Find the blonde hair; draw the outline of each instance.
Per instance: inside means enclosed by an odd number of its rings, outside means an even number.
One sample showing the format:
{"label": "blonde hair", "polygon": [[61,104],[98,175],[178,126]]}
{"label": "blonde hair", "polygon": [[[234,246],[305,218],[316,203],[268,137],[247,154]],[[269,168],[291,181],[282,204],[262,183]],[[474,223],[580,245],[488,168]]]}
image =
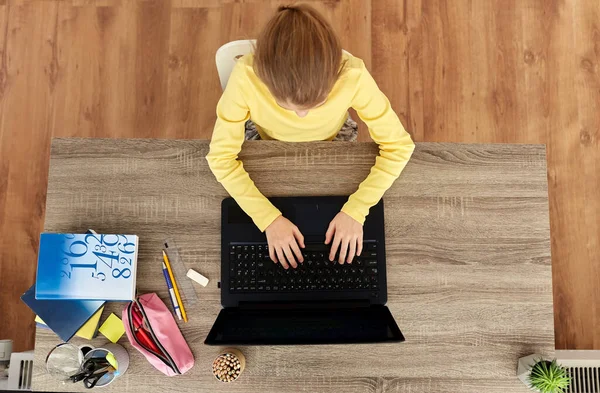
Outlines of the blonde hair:
{"label": "blonde hair", "polygon": [[310,6],[304,5],[278,7],[277,13],[271,18],[258,37],[254,57],[254,69],[259,78],[265,83],[271,93],[278,101],[291,103],[304,108],[310,108],[324,101],[336,82],[341,72],[342,50],[339,39],[326,19]]}

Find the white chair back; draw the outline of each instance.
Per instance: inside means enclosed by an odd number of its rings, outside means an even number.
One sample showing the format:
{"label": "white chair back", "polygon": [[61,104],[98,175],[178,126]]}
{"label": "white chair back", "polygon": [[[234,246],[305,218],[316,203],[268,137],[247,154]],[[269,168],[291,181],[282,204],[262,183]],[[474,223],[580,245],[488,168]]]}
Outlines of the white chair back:
{"label": "white chair back", "polygon": [[216,64],[222,88],[224,90],[227,84],[229,78],[237,60],[244,55],[252,53],[256,40],[237,40],[225,44],[218,49],[215,56]]}

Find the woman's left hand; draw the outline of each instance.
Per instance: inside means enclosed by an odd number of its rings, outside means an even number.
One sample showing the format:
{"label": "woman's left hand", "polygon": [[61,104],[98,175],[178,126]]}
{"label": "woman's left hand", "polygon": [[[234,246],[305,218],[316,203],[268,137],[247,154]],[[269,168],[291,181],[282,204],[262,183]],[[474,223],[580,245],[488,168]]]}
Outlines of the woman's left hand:
{"label": "woman's left hand", "polygon": [[330,251],[329,260],[334,261],[338,248],[340,249],[338,261],[342,265],[344,262],[351,263],[355,255],[358,256],[361,254],[363,245],[363,225],[345,213],[340,211],[331,222],[326,233],[326,237],[325,244],[332,244]]}

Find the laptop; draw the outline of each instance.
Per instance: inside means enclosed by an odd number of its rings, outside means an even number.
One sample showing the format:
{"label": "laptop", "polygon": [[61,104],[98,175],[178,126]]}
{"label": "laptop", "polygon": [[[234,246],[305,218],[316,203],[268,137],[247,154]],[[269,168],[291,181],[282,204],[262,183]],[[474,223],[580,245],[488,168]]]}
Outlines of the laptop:
{"label": "laptop", "polygon": [[305,238],[304,261],[296,268],[286,269],[270,260],[266,238],[231,197],[222,202],[221,300],[223,307],[205,341],[209,345],[282,345],[398,342],[405,339],[386,305],[387,298],[383,200],[372,207],[364,225],[363,253],[350,264],[328,261],[329,246],[324,245],[325,234],[330,222],[341,209],[348,197],[292,197],[270,198],[271,202],[300,229]]}

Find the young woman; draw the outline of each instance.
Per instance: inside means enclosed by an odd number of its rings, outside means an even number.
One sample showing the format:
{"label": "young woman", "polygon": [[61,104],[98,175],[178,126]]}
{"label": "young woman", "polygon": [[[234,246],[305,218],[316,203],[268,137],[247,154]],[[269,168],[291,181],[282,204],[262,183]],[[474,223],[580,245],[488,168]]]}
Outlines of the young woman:
{"label": "young woman", "polygon": [[243,167],[238,155],[245,139],[268,139],[295,142],[320,141],[339,139],[352,140],[356,139],[356,124],[348,116],[348,108],[353,108],[368,127],[372,139],[379,144],[380,152],[370,173],[331,222],[326,234],[325,244],[332,244],[329,259],[333,261],[339,248],[338,263],[349,262],[362,251],[363,224],[370,207],[376,204],[402,171],[414,150],[413,142],[361,60],[342,51],[339,39],[327,21],[311,7],[301,6],[280,7],[258,37],[254,54],[244,56],[238,60],[217,107],[217,118],[207,160],[217,179],[267,237],[271,259],[285,268],[296,267],[303,259],[300,249],[304,247],[304,239],[298,228],[281,214],[257,188]]}

